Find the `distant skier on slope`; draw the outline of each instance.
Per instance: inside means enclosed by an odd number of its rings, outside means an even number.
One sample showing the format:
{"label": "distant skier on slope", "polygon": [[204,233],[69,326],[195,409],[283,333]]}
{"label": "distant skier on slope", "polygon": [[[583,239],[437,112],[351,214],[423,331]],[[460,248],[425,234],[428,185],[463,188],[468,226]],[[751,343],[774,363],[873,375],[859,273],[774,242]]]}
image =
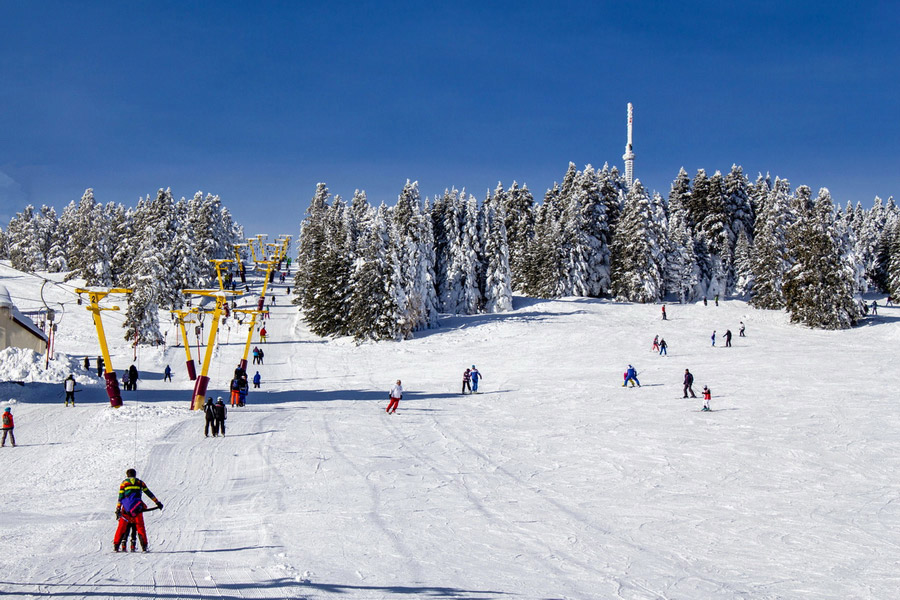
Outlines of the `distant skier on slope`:
{"label": "distant skier on slope", "polygon": [[124,551],[126,530],[132,523],[136,528],[142,550],[146,552],[148,548],[147,536],[142,514],[147,508],[142,499],[142,494],[146,494],[150,499],[154,501],[159,509],[163,509],[163,504],[156,498],[143,481],[137,478],[135,469],[131,468],[126,471],[126,478],[120,485],[116,510],[116,515],[119,521],[114,540],[114,548],[117,553],[120,548],[120,543]]}
{"label": "distant skier on slope", "polygon": [[710,411],[711,390],[704,384],[703,390],[703,394],[704,404],[702,410],[705,411]]}
{"label": "distant skier on slope", "polygon": [[75,382],[73,374],[71,374],[64,380],[65,400],[65,406],[68,407],[70,399],[74,408],[75,406]]}
{"label": "distant skier on slope", "polygon": [[259,388],[260,386],[261,380],[261,376],[258,370],[253,377],[253,382],[254,388]]}
{"label": "distant skier on slope", "polygon": [[657,334],[654,338],[652,348],[653,351],[658,352],[660,351],[659,338]]}
{"label": "distant skier on slope", "polygon": [[727,347],[731,347],[732,333],[729,328],[724,334],[725,342],[725,346]]}
{"label": "distant skier on slope", "polygon": [[667,344],[665,340],[661,338],[659,345],[659,355],[666,355],[667,357]]}
{"label": "distant skier on slope", "polygon": [[390,389],[389,398],[390,402],[386,409],[387,414],[391,414],[395,413],[403,394],[403,390],[401,380],[398,379],[395,385]]}
{"label": "distant skier on slope", "polygon": [[205,420],[205,426],[204,431],[205,437],[208,437],[210,433],[211,428],[213,437],[217,437],[218,433],[218,425],[216,421],[216,414],[212,397],[208,397],[204,406]]}
{"label": "distant skier on slope", "polygon": [[226,430],[225,422],[227,418],[227,409],[221,396],[218,396],[217,402],[214,406],[214,410],[217,424],[223,437],[225,436],[225,428]]}
{"label": "distant skier on slope", "polygon": [[688,392],[690,392],[691,397],[696,398],[696,396],[692,388],[692,386],[694,379],[693,375],[690,373],[689,369],[685,369],[684,382],[684,393],[683,398],[688,398]]}
{"label": "distant skier on slope", "polygon": [[472,389],[473,393],[478,393],[478,383],[482,375],[473,364],[470,371],[470,375],[472,383]]}
{"label": "distant skier on slope", "polygon": [[464,372],[463,376],[462,389],[461,393],[465,394],[467,388],[471,394],[472,391],[471,386],[471,370],[467,368]]}
{"label": "distant skier on slope", "polygon": [[641,385],[637,378],[637,371],[633,366],[629,364],[624,377],[623,387],[627,387],[626,386],[630,380],[632,383],[631,387],[634,387],[636,383],[639,388]]}

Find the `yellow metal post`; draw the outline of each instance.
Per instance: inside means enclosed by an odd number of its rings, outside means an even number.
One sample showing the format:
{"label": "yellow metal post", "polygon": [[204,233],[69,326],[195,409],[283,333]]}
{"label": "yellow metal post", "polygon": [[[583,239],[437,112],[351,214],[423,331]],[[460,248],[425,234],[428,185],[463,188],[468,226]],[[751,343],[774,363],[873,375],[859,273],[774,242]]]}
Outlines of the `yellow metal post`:
{"label": "yellow metal post", "polygon": [[187,336],[185,325],[186,322],[194,322],[192,321],[186,321],[185,317],[198,312],[198,308],[193,308],[189,310],[171,310],[171,312],[177,315],[186,354],[186,366],[189,378],[193,382],[196,378],[196,371],[194,362],[191,355],[190,346]]}
{"label": "yellow metal post", "polygon": [[104,374],[108,396],[112,407],[118,408],[122,405],[122,401],[117,379],[111,363],[111,359],[100,314],[104,310],[119,310],[118,306],[103,308],[99,306],[99,302],[108,295],[112,293],[132,293],[132,290],[123,288],[114,288],[106,290],[95,290],[78,288],[75,293],[87,293],[90,302],[86,309],[92,313],[92,317],[96,328],[102,357],[104,361]]}

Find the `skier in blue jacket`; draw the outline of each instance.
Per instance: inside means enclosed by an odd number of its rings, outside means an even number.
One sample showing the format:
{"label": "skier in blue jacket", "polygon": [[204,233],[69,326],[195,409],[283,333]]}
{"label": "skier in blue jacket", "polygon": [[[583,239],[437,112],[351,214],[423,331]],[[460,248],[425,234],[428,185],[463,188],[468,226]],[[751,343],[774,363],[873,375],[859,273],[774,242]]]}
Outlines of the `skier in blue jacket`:
{"label": "skier in blue jacket", "polygon": [[628,369],[625,373],[625,378],[623,384],[624,388],[630,380],[632,383],[633,388],[636,383],[639,388],[641,385],[637,378],[637,371],[632,365],[628,365]]}
{"label": "skier in blue jacket", "polygon": [[472,384],[472,389],[473,393],[477,393],[478,389],[478,383],[480,378],[482,377],[480,373],[473,364],[470,373]]}

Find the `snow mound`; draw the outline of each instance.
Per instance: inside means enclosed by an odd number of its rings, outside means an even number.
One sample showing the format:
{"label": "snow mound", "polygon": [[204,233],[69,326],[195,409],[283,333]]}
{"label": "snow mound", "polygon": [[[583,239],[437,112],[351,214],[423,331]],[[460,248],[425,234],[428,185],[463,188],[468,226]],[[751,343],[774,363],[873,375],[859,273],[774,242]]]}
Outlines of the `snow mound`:
{"label": "snow mound", "polygon": [[28,349],[10,347],[0,351],[0,380],[7,381],[17,381],[47,383],[60,383],[70,374],[75,374],[75,380],[82,385],[94,385],[98,379],[83,373],[77,361],[62,353],[55,353],[54,357],[45,369],[45,356]]}
{"label": "snow mound", "polygon": [[[155,421],[163,418],[176,416],[183,417],[188,410],[183,406],[179,407],[171,406],[138,404],[130,402],[118,408],[108,406],[100,413],[99,420],[107,422]],[[197,414],[203,414],[201,411]]]}

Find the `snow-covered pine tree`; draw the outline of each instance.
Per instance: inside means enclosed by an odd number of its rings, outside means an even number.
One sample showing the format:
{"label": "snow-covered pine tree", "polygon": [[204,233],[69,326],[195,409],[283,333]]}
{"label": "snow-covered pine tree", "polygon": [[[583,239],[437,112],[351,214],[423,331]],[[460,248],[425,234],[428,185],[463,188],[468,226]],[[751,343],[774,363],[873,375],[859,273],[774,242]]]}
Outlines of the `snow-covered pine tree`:
{"label": "snow-covered pine tree", "polygon": [[315,296],[310,303],[304,305],[304,319],[312,332],[322,337],[346,335],[350,333],[347,317],[351,294],[350,283],[352,266],[347,225],[348,221],[345,217],[347,207],[340,196],[335,196],[334,200],[326,212],[324,219],[324,242],[319,251],[319,255],[310,262],[310,284],[315,292]]}
{"label": "snow-covered pine tree", "polygon": [[655,239],[656,226],[653,221],[650,199],[639,180],[635,180],[625,202],[625,206],[620,219],[619,226],[613,239],[611,267],[612,293],[618,301],[645,302],[653,302],[660,299],[663,287],[662,276],[656,253],[659,247],[659,240]]}
{"label": "snow-covered pine tree", "polygon": [[562,278],[564,273],[561,243],[563,236],[561,217],[562,213],[559,186],[555,184],[553,188],[547,190],[543,202],[536,210],[533,242],[528,249],[523,289],[526,295],[541,298],[552,298],[560,295]]}
{"label": "snow-covered pine tree", "polygon": [[709,253],[708,260],[709,281],[706,294],[710,296],[720,295],[725,296],[729,290],[729,282],[733,282],[734,278],[732,264],[733,260],[732,251],[733,246],[732,233],[728,221],[726,209],[724,182],[721,172],[717,171],[706,182],[704,216],[698,227]]}
{"label": "snow-covered pine tree", "polygon": [[295,265],[296,269],[294,280],[293,303],[301,306],[304,310],[315,302],[318,291],[314,286],[313,275],[315,262],[320,259],[326,240],[325,216],[327,212],[330,194],[325,183],[318,183],[316,191],[307,210],[306,215],[300,226],[298,249]]}
{"label": "snow-covered pine tree", "polygon": [[788,180],[777,178],[756,221],[752,257],[753,288],[750,303],[753,307],[765,309],[779,309],[784,307],[783,283],[785,274],[792,264],[786,248],[786,231],[790,224],[789,207],[790,184]]}
{"label": "snow-covered pine tree", "polygon": [[402,320],[401,307],[405,302],[399,276],[399,261],[390,239],[389,211],[383,203],[372,217],[370,226],[362,229],[358,244],[358,256],[353,266],[350,282],[351,291],[348,312],[348,329],[357,341],[372,340],[397,340],[402,338]]}
{"label": "snow-covered pine tree", "polygon": [[461,198],[465,203],[465,211],[462,222],[460,255],[459,261],[462,278],[461,301],[459,314],[477,314],[483,309],[484,301],[479,283],[480,260],[481,250],[481,238],[479,232],[479,213],[477,197],[470,195],[466,198]]}
{"label": "snow-covered pine tree", "polygon": [[494,313],[512,310],[512,298],[511,275],[509,264],[509,251],[505,221],[504,202],[495,202],[486,206],[485,210],[486,234],[485,244],[486,272],[484,294],[484,306],[485,312]]}
{"label": "snow-covered pine tree", "polygon": [[749,241],[749,237],[746,230],[741,229],[738,235],[738,240],[735,246],[734,257],[734,266],[735,282],[733,293],[739,296],[744,296],[752,289],[753,279],[751,251],[751,246]]}
{"label": "snow-covered pine tree", "polygon": [[509,260],[512,277],[512,286],[514,290],[519,290],[524,288],[525,277],[524,273],[527,267],[527,254],[534,235],[534,199],[526,184],[520,188],[515,180],[505,195],[504,209],[506,216],[506,225],[510,254]]}
{"label": "snow-covered pine tree", "polygon": [[46,266],[40,245],[38,226],[38,221],[33,205],[27,205],[24,210],[11,219],[8,227],[9,253],[12,267],[22,271],[44,270]]}
{"label": "snow-covered pine tree", "polygon": [[606,218],[606,206],[603,202],[600,193],[600,182],[592,166],[587,164],[584,171],[577,173],[570,197],[564,200],[565,204],[562,225],[564,240],[566,282],[563,283],[563,295],[570,295],[598,297],[609,293],[609,230]]}
{"label": "snow-covered pine tree", "polygon": [[404,286],[407,315],[404,321],[411,329],[405,333],[406,338],[415,330],[433,327],[437,324],[437,298],[434,283],[434,260],[433,233],[429,222],[422,213],[421,202],[417,182],[407,182],[398,198],[398,202],[392,211],[391,220],[393,224],[392,233],[396,236],[393,241],[397,249],[401,267],[400,278]]}
{"label": "snow-covered pine tree", "polygon": [[793,206],[796,220],[789,228],[788,242],[794,262],[785,277],[784,290],[785,303],[793,321],[802,323],[812,327],[828,329],[847,329],[855,323],[859,315],[852,269],[843,259],[840,236],[835,227],[834,207],[828,190],[822,187],[813,205],[809,204],[809,189],[804,185],[796,190]]}
{"label": "snow-covered pine tree", "polygon": [[890,260],[888,264],[887,285],[889,294],[891,295],[895,302],[900,302],[900,219],[894,221],[894,223],[890,230],[886,234],[889,240]]}

